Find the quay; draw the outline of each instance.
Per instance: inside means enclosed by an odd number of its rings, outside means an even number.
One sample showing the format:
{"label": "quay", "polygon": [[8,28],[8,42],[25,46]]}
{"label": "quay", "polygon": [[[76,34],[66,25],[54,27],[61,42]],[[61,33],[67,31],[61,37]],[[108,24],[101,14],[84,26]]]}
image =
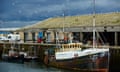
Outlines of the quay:
{"label": "quay", "polygon": [[[30,48],[31,47],[37,48],[35,50],[36,54],[39,58],[40,63],[41,62],[44,62],[44,50],[50,48],[52,48],[56,45],[52,44],[47,44],[33,43],[15,43],[15,46],[19,47],[21,51],[22,48],[25,48],[25,50],[31,51]],[[119,71],[118,70],[120,71],[119,67],[120,65],[120,46],[109,46],[110,49],[109,54],[109,72]],[[2,53],[2,49],[5,47],[9,47],[13,44],[9,43],[0,43],[0,56]],[[76,69],[74,70],[78,70],[80,69]],[[87,71],[86,69],[85,71]],[[94,72],[93,70],[92,72]]]}

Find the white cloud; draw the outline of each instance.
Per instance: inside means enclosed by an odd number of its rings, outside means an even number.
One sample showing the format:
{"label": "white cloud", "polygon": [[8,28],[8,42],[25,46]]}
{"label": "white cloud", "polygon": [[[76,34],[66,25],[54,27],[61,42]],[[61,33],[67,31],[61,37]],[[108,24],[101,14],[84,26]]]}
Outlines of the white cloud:
{"label": "white cloud", "polygon": [[3,27],[10,27],[8,28],[13,27],[23,27],[29,25],[35,24],[35,23],[39,21],[2,21],[1,26],[1,27],[5,28]]}
{"label": "white cloud", "polygon": [[120,7],[120,1],[116,0],[96,0],[96,5],[100,7]]}
{"label": "white cloud", "polygon": [[[4,12],[1,14],[0,15],[3,19],[11,18],[16,17],[20,17],[24,16],[24,18],[32,18],[34,16],[38,16],[36,15],[41,16],[42,14],[42,16],[46,15],[47,16],[46,14],[53,14],[59,12],[59,13],[63,13],[64,8],[65,9],[69,10],[69,11],[77,9],[76,10],[84,11],[85,9],[87,12],[87,9],[92,8],[93,4],[93,0],[69,0],[68,3],[64,3],[67,1],[63,0],[59,3],[59,2],[55,4],[55,1],[53,4],[49,4],[51,3],[50,0],[16,0],[12,3],[10,4],[13,5],[13,9],[12,7],[11,9],[8,7],[10,10],[8,12],[6,8],[6,12]],[[101,8],[108,9],[120,8],[120,0],[96,0],[96,6]],[[44,3],[45,3],[45,5],[41,4]],[[54,1],[56,0],[52,0]],[[65,2],[62,2],[63,1]]]}
{"label": "white cloud", "polygon": [[[76,9],[80,9],[80,10],[89,8],[91,5],[92,7],[91,2],[92,1],[84,0],[85,1],[81,0],[83,1],[76,0],[78,1],[74,1],[70,2],[66,5],[63,4],[65,3],[61,4],[57,4],[45,6],[36,5],[32,4],[34,5],[28,5],[30,4],[26,5],[28,4],[23,4],[22,7],[26,7],[24,9],[24,13],[22,14],[28,15],[32,15],[36,13],[46,12],[50,13],[48,12],[56,12],[61,11],[61,13],[63,9],[70,9],[68,10]],[[69,5],[68,6],[68,4],[69,4]]]}
{"label": "white cloud", "polygon": [[71,4],[67,6],[70,6],[69,9],[71,8],[72,9],[82,9],[80,10],[85,9],[86,9],[92,6],[91,3],[93,2],[89,0],[82,0],[78,1],[69,3]]}
{"label": "white cloud", "polygon": [[34,23],[38,21],[2,21],[2,23],[22,23],[20,24],[25,23]]}

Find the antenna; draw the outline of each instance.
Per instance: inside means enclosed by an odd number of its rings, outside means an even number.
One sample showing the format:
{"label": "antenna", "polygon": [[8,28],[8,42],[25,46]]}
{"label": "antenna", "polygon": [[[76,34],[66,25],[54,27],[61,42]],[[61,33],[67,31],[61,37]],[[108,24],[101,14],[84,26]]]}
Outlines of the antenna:
{"label": "antenna", "polygon": [[96,38],[95,37],[95,29],[96,31],[95,26],[95,21],[96,23],[95,14],[95,0],[93,0],[93,47],[94,49],[96,44],[95,43]]}
{"label": "antenna", "polygon": [[64,18],[63,23],[63,31],[64,33],[64,29],[65,17],[65,11],[63,9],[63,20]]}
{"label": "antenna", "polygon": [[64,6],[63,10],[63,14],[62,15],[64,20],[63,21],[63,32],[64,32],[65,20],[65,15],[67,8],[66,10],[66,6],[69,1],[70,0],[66,0],[66,3],[63,4],[63,8]]}

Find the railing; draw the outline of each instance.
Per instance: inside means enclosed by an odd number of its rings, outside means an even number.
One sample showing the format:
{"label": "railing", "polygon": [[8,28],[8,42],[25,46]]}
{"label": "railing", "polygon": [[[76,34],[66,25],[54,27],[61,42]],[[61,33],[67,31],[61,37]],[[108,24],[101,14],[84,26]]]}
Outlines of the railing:
{"label": "railing", "polygon": [[[94,47],[91,45],[81,45],[81,42],[79,46],[79,44],[80,43],[72,43],[71,45],[69,44],[47,44],[33,43],[16,43],[18,42],[14,43],[15,44],[25,45],[36,46],[49,46],[47,47],[51,46],[55,46],[53,47],[63,45],[65,45],[63,46],[68,45],[68,47],[73,48],[71,47],[76,47],[76,46],[79,47],[80,46],[82,48]],[[96,47],[99,48],[109,48],[120,49],[120,46],[114,46],[104,45],[100,45]],[[1,42],[0,45],[11,45],[13,43],[5,42]],[[72,46],[72,44],[73,44],[73,45]],[[77,46],[77,45],[78,45],[78,46]]]}
{"label": "railing", "polygon": [[69,44],[62,44],[61,43],[60,48],[56,48],[55,50],[56,52],[60,52],[63,51],[61,52],[66,51],[76,51],[81,50],[82,44],[83,43],[71,43]]}

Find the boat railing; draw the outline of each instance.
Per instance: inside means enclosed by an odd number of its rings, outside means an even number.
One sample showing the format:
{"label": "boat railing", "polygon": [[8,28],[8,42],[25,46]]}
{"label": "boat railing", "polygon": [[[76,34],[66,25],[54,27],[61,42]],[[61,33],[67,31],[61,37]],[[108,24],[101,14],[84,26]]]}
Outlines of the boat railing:
{"label": "boat railing", "polygon": [[61,44],[60,48],[56,48],[56,52],[67,51],[73,51],[77,50],[75,51],[81,50],[82,44],[83,43],[71,43],[67,44]]}

